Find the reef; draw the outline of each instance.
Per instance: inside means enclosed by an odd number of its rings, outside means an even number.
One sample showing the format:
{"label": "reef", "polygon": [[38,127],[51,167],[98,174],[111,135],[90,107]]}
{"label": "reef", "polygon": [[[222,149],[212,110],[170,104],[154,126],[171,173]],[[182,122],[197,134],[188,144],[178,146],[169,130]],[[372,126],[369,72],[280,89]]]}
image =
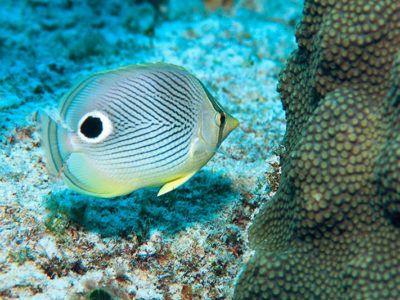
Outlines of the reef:
{"label": "reef", "polygon": [[287,126],[284,143],[285,150],[281,156],[282,174],[279,190],[258,214],[249,230],[250,247],[256,251],[245,267],[236,286],[235,299],[399,299],[400,265],[400,149],[400,1],[384,0],[377,1],[361,0],[354,1],[306,0],[302,19],[296,34],[298,45],[281,74],[279,89],[286,114]]}

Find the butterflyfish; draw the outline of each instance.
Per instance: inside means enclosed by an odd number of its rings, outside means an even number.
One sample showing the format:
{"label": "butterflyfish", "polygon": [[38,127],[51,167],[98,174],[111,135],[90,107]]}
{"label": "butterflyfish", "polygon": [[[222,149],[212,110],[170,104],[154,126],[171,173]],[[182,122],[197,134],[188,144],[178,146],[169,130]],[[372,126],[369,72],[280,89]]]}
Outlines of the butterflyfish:
{"label": "butterflyfish", "polygon": [[193,75],[181,67],[163,63],[133,65],[94,74],[81,81],[62,98],[55,113],[42,115],[42,142],[47,168],[50,174],[61,177],[69,188],[80,193],[100,197],[112,197],[124,195],[144,187],[161,187],[157,195],[162,195],[173,190],[187,181],[211,159],[223,141],[238,124],[237,119],[227,113],[201,82]]}

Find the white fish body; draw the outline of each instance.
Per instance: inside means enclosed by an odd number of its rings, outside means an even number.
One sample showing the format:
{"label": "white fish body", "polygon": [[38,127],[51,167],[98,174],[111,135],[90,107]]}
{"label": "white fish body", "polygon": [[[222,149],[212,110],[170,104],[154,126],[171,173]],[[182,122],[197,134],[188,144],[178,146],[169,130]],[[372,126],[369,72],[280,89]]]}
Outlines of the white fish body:
{"label": "white fish body", "polygon": [[185,182],[203,166],[213,155],[223,140],[238,124],[237,120],[225,112],[198,79],[182,68],[172,65],[159,63],[153,64],[131,66],[95,74],[87,78],[71,89],[59,103],[58,118],[42,117],[42,139],[48,168],[50,173],[61,176],[69,187],[81,193],[101,197],[112,197],[126,194],[143,187],[162,186],[159,195],[169,192]]}

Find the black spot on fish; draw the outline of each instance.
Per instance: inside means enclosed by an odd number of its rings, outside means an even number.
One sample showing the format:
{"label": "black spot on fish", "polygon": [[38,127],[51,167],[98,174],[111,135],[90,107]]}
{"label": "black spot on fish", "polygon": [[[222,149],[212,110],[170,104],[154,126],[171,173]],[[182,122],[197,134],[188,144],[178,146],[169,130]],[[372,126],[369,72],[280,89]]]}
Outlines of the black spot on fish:
{"label": "black spot on fish", "polygon": [[99,136],[101,134],[103,130],[103,126],[102,121],[99,117],[96,117],[88,116],[80,126],[80,130],[83,135],[88,138],[95,138]]}

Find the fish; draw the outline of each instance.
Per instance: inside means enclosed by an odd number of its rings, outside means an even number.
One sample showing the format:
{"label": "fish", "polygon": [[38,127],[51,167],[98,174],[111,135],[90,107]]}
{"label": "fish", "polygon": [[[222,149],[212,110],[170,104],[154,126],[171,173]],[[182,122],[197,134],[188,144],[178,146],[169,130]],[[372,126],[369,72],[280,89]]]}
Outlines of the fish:
{"label": "fish", "polygon": [[199,79],[182,67],[165,63],[153,63],[151,64],[131,65],[94,74],[82,80],[62,97],[56,110],[41,115],[41,137],[46,166],[51,175],[62,178],[65,184],[71,189],[82,194],[104,198],[110,198],[129,194],[138,189],[149,187],[161,187],[157,196],[164,195],[185,183],[210,160],[226,138],[239,124],[238,120],[227,112]]}

